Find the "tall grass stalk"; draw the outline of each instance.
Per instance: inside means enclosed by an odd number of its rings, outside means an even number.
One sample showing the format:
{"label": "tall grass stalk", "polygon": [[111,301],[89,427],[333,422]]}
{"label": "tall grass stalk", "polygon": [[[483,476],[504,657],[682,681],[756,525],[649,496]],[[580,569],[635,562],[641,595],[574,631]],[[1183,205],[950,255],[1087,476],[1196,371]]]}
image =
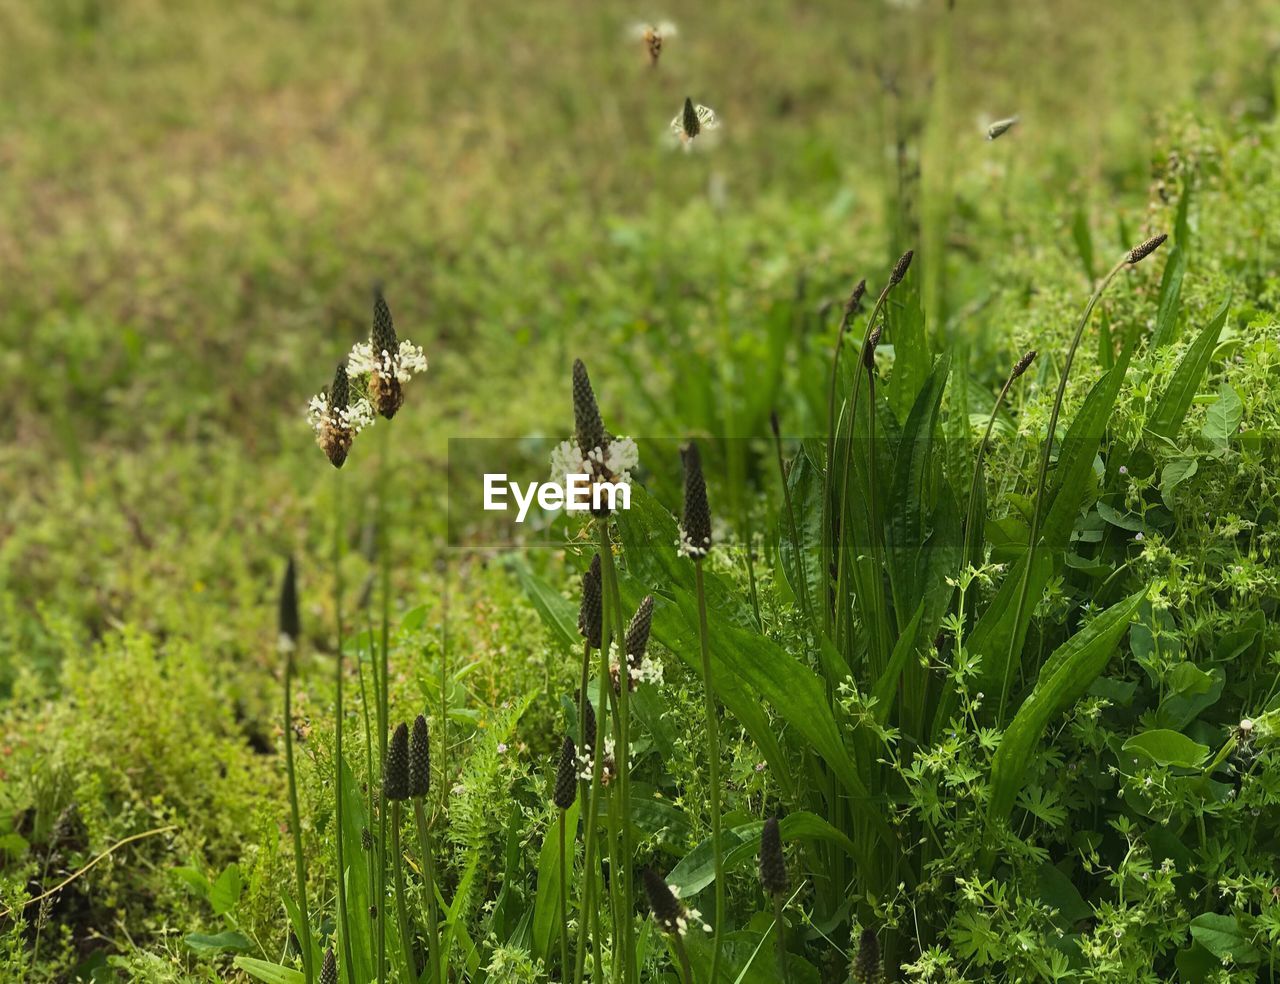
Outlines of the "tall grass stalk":
{"label": "tall grass stalk", "polygon": [[713,947],[711,981],[717,981],[722,947],[722,934],[725,911],[724,865],[721,830],[720,771],[720,749],[718,715],[712,682],[702,557],[695,559],[695,580],[699,621],[699,632],[707,727],[707,743],[709,763],[710,800],[715,880],[715,921],[713,929]]}
{"label": "tall grass stalk", "polygon": [[567,835],[566,829],[567,823],[566,810],[562,808],[559,811],[559,874],[560,880],[559,903],[562,978],[567,978],[571,966],[569,957],[567,903],[568,890]]}
{"label": "tall grass stalk", "polygon": [[[605,606],[611,610],[607,625],[619,644],[618,733],[615,752],[617,788],[621,821],[621,869],[617,871],[611,857],[611,884],[616,878],[621,880],[622,953],[626,957],[624,980],[632,981],[634,964],[630,956],[634,950],[632,910],[634,897],[632,868],[633,852],[630,829],[630,725],[629,692],[631,687],[630,664],[623,631],[624,621],[616,568],[613,557],[608,518],[602,518],[599,524],[600,550]],[[606,652],[611,647],[605,642]]]}
{"label": "tall grass stalk", "polygon": [[344,672],[343,589],[342,566],[344,534],[343,483],[342,470],[335,470],[333,494],[334,528],[332,551],[336,640],[335,667],[335,805],[337,882],[338,940],[347,979],[354,982],[355,977],[346,894],[346,879],[347,871],[344,842],[345,826],[343,748],[344,708]]}
{"label": "tall grass stalk", "polygon": [[[378,720],[380,739],[380,769],[384,782],[386,777],[389,714],[390,540],[387,524],[387,503],[391,473],[390,460],[390,437],[391,421],[387,420],[380,429],[379,470],[376,501],[381,612],[376,684]],[[386,981],[386,920],[383,914],[387,895],[386,874],[388,822],[387,811],[384,804],[378,815],[379,862],[377,868],[377,890],[376,903],[379,914],[377,929],[377,977],[380,984]]]}
{"label": "tall grass stalk", "polygon": [[284,732],[287,778],[299,913],[301,922],[299,944],[301,949],[305,981],[309,984],[314,980],[310,915],[306,888],[307,874],[301,834],[301,823],[294,758],[292,710],[292,682],[295,666],[295,658],[300,642],[295,567],[290,558],[281,591],[280,604],[280,646],[284,653],[284,686],[283,690]]}
{"label": "tall grass stalk", "polygon": [[414,797],[413,806],[420,849],[423,860],[424,889],[427,898],[426,911],[428,938],[428,963],[433,984],[442,984],[442,956],[440,952],[440,936],[435,884],[436,880],[431,829],[427,821],[423,797]]}
{"label": "tall grass stalk", "polygon": [[[838,646],[847,632],[847,613],[842,603],[847,572],[846,558],[850,556],[845,517],[848,507],[848,493],[852,446],[854,442],[854,427],[862,374],[855,371],[851,396],[848,404],[849,426],[849,436],[845,444],[839,471],[841,483],[840,500],[840,517],[838,525],[840,549],[836,564],[837,575],[836,600],[841,609],[837,612],[835,628]],[[907,251],[898,261],[888,281],[880,293],[868,318],[859,352],[865,352],[878,319],[892,290],[903,278],[913,258],[913,251]],[[829,461],[828,466],[828,487],[825,494],[830,495],[831,470]]]}
{"label": "tall grass stalk", "polygon": [[413,937],[410,931],[410,926],[403,873],[403,852],[401,844],[402,804],[399,800],[391,803],[391,834],[395,891],[400,940],[404,963],[414,975],[416,980],[416,968],[413,953]]}
{"label": "tall grass stalk", "polygon": [[1048,425],[1037,477],[1034,505],[1029,533],[1027,559],[1022,572],[1008,654],[1003,676],[997,721],[1003,721],[1018,647],[1020,633],[1018,628],[1022,623],[1028,599],[1031,572],[1034,566],[1043,515],[1048,471],[1060,413],[1073,362],[1092,312],[1112,280],[1126,267],[1135,265],[1161,245],[1166,237],[1161,234],[1128,251],[1100,281],[1093,292],[1076,327],[1061,373]]}

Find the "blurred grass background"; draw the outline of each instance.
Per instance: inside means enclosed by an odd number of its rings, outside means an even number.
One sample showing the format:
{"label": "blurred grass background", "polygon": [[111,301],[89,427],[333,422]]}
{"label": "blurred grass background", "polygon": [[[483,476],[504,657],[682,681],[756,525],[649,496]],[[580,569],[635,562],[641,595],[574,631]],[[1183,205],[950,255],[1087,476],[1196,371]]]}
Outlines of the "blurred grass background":
{"label": "blurred grass background", "polygon": [[[432,599],[432,540],[443,532],[443,467],[449,437],[560,433],[568,427],[567,364],[577,354],[590,362],[611,424],[623,432],[672,435],[716,426],[718,410],[683,368],[690,352],[731,365],[767,356],[756,329],[777,302],[794,298],[813,347],[827,349],[834,324],[826,312],[861,274],[876,282],[900,250],[915,247],[930,324],[971,338],[976,359],[1031,329],[1006,317],[1039,291],[1070,298],[1084,290],[1071,232],[1082,221],[1105,256],[1141,237],[1148,209],[1159,209],[1168,133],[1212,156],[1228,138],[1269,145],[1280,72],[1280,6],[1261,0],[716,3],[681,13],[620,5],[269,0],[247,5],[194,0],[0,0],[0,621],[0,694],[6,702],[4,808],[27,838],[75,798],[96,842],[149,821],[182,818],[184,851],[234,859],[278,818],[278,777],[251,758],[246,742],[271,745],[275,679],[271,596],[282,553],[299,553],[315,646],[326,646],[323,574],[330,471],[303,420],[304,403],[368,326],[370,285],[383,283],[401,334],[426,347],[433,369],[413,384],[396,426],[396,574],[408,603]],[[1227,182],[1250,223],[1219,243],[1248,257],[1260,280],[1273,273],[1267,163],[1245,160]],[[477,575],[459,636],[482,659],[536,647],[506,640],[500,579]],[[191,748],[182,716],[201,706],[210,748],[121,781],[111,770],[157,736]],[[686,95],[715,108],[723,123],[719,144],[704,154],[673,153],[666,127]],[[142,940],[166,933],[166,890],[142,898],[126,873],[103,873]],[[626,32],[633,21],[668,16],[680,24],[655,71]],[[374,460],[358,446],[349,463],[359,525]],[[998,142],[984,140],[987,123],[1017,113],[1023,122]],[[1043,284],[1008,271],[1018,255],[1035,257]],[[93,716],[115,696],[122,702],[94,739]],[[497,683],[493,658],[486,694],[519,690],[518,677]],[[1051,308],[1036,312],[1036,332],[1056,331]],[[77,756],[76,739],[99,741],[98,757]]]}

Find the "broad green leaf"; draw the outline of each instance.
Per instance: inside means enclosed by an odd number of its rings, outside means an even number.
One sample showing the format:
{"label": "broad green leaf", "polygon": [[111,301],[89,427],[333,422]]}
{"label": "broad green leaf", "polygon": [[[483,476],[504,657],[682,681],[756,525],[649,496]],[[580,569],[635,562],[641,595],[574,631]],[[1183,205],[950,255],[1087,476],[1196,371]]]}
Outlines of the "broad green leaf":
{"label": "broad green leaf", "polygon": [[1213,684],[1214,678],[1212,674],[1204,671],[1190,661],[1185,661],[1174,666],[1168,675],[1168,680],[1171,690],[1171,694],[1175,696],[1191,696],[1207,693]]}
{"label": "broad green leaf", "polygon": [[524,590],[546,626],[553,634],[560,645],[569,652],[579,652],[582,647],[582,639],[578,632],[576,610],[571,603],[544,581],[533,574],[524,560],[520,558],[512,558],[511,563]]}
{"label": "broad green leaf", "polygon": [[1176,731],[1165,729],[1152,729],[1143,732],[1127,740],[1123,746],[1123,750],[1140,755],[1159,765],[1194,768],[1203,763],[1209,752],[1208,747],[1200,744]]}
{"label": "broad green leaf", "polygon": [[202,899],[208,900],[211,887],[209,880],[205,874],[196,868],[187,866],[179,866],[170,870],[176,880],[181,882]]}
{"label": "broad green leaf", "polygon": [[1255,964],[1261,960],[1261,953],[1241,927],[1236,916],[1214,913],[1204,913],[1191,920],[1192,938],[1221,961],[1229,960],[1238,964]]}
{"label": "broad green leaf", "polygon": [[1159,401],[1146,428],[1154,434],[1169,441],[1175,440],[1211,360],[1214,348],[1229,313],[1230,297],[1226,297],[1207,326],[1201,331],[1180,362]]}
{"label": "broad green leaf", "polygon": [[990,797],[987,814],[988,823],[1004,823],[1008,818],[1038,743],[1050,721],[1081,696],[1105,667],[1145,596],[1145,588],[1101,613],[1055,651],[1044,664],[1036,685],[1004,733],[992,763]]}
{"label": "broad green leaf", "polygon": [[[678,888],[682,898],[688,898],[712,883],[715,879],[713,842],[708,838],[687,854],[667,876],[667,881]],[[855,856],[855,848],[849,838],[820,817],[808,812],[797,812],[782,818],[778,825],[784,843],[802,839],[831,841],[843,847],[851,856]],[[725,872],[731,872],[758,857],[763,821],[756,821],[721,831]]]}
{"label": "broad green leaf", "polygon": [[238,904],[243,886],[241,874],[237,864],[231,863],[225,867],[210,889],[209,900],[215,914],[222,915],[228,913]]}
{"label": "broad green leaf", "polygon": [[1146,527],[1141,517],[1128,513],[1123,513],[1101,500],[1096,505],[1098,514],[1107,524],[1132,532],[1143,531]]}
{"label": "broad green leaf", "polygon": [[[713,671],[713,685],[719,694],[725,673],[744,683],[766,700],[794,732],[803,736],[846,788],[853,811],[887,843],[894,843],[895,839],[885,820],[882,807],[876,803],[859,775],[828,703],[824,685],[817,675],[767,637],[723,623],[709,613],[710,645],[718,671]],[[687,624],[696,624],[697,614],[696,599],[682,592],[677,592],[677,600]]]}
{"label": "broad green leaf", "polygon": [[[547,830],[539,858],[536,895],[532,926],[532,951],[535,959],[545,959],[556,943],[560,933],[559,912],[559,895],[561,890],[560,867],[560,818],[558,812]],[[577,799],[564,814],[566,862],[567,873],[572,881],[573,857],[580,805]],[[568,911],[572,911],[572,901],[566,903]]]}
{"label": "broad green leaf", "polygon": [[1195,475],[1198,470],[1198,461],[1195,457],[1187,456],[1173,459],[1164,465],[1161,471],[1160,486],[1161,495],[1167,506],[1171,504],[1172,494],[1176,487]]}
{"label": "broad green leaf", "polygon": [[1068,928],[1079,921],[1089,918],[1092,914],[1092,908],[1083,898],[1071,879],[1048,860],[1037,869],[1037,883],[1040,900],[1058,910],[1058,923]]}
{"label": "broad green leaf", "polygon": [[241,956],[234,959],[234,965],[254,978],[267,984],[305,984],[305,978],[301,972],[259,959]]}
{"label": "broad green leaf", "polygon": [[216,934],[190,933],[183,938],[188,947],[201,956],[207,957],[230,950],[245,950],[253,948],[250,940],[237,930],[227,930]]}
{"label": "broad green leaf", "polygon": [[1226,445],[1239,428],[1243,415],[1243,403],[1234,388],[1226,381],[1220,385],[1218,397],[1208,410],[1201,435],[1216,445]]}

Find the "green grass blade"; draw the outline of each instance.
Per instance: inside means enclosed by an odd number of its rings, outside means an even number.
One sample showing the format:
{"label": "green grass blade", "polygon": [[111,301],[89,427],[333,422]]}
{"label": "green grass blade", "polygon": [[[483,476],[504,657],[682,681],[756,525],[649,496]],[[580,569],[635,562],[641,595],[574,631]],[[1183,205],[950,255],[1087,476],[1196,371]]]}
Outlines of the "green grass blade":
{"label": "green grass blade", "polygon": [[1007,821],[1038,742],[1052,719],[1080,697],[1106,666],[1146,593],[1145,588],[1104,611],[1054,652],[1046,662],[1038,682],[1006,730],[992,762],[987,824],[999,824]]}
{"label": "green grass blade", "polygon": [[[547,960],[559,937],[560,850],[559,833],[560,814],[556,810],[547,829],[540,853],[537,875],[537,886],[532,925],[532,951],[535,959]],[[573,882],[572,863],[580,804],[576,800],[565,813],[566,835],[566,858],[569,880]]]}
{"label": "green grass blade", "polygon": [[1194,399],[1197,390],[1209,367],[1213,352],[1229,313],[1230,297],[1224,298],[1216,314],[1197,337],[1180,362],[1164,391],[1146,428],[1152,433],[1169,441],[1175,440]]}

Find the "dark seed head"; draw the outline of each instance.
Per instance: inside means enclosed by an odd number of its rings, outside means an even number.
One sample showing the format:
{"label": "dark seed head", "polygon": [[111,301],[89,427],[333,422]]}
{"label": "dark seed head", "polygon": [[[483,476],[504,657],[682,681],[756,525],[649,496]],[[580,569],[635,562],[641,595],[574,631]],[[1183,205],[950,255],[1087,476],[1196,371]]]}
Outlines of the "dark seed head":
{"label": "dark seed head", "polygon": [[319,977],[319,984],[338,984],[339,980],[337,965],[334,951],[331,947],[326,950],[323,960]]}
{"label": "dark seed head", "polygon": [[332,411],[346,410],[349,406],[350,400],[350,393],[349,380],[345,363],[341,363],[336,366],[333,382],[329,396],[329,406]]}
{"label": "dark seed head", "polygon": [[711,521],[704,478],[697,446],[691,442],[681,450],[685,473],[683,522],[681,528],[681,549],[686,555],[697,558],[705,556],[711,550]]}
{"label": "dark seed head", "polygon": [[428,724],[424,715],[420,714],[414,719],[409,749],[409,793],[411,797],[426,797],[430,792],[430,741]]}
{"label": "dark seed head", "polygon": [[882,979],[881,953],[877,935],[871,928],[864,928],[861,932],[858,949],[853,965],[853,980],[859,984],[878,984]]}
{"label": "dark seed head", "polygon": [[599,649],[602,644],[602,588],[600,555],[596,553],[588,570],[584,573],[582,583],[582,594],[578,622],[579,631],[590,648]]}
{"label": "dark seed head", "polygon": [[666,933],[680,933],[680,923],[685,914],[684,908],[663,878],[651,868],[645,868],[642,873],[642,878],[649,905],[657,923]]}
{"label": "dark seed head", "polygon": [[857,311],[866,292],[866,282],[863,278],[855,286],[848,298],[844,307],[844,311],[846,318],[850,317]]}
{"label": "dark seed head", "polygon": [[911,264],[913,257],[913,250],[908,250],[898,260],[892,272],[890,280],[890,285],[897,285],[903,280]]}
{"label": "dark seed head", "polygon": [[371,335],[375,356],[385,352],[392,356],[396,356],[398,349],[398,341],[389,307],[380,287],[375,287],[374,294],[374,308],[373,323]]}
{"label": "dark seed head", "polygon": [[279,614],[278,623],[282,644],[288,639],[287,645],[290,650],[295,646],[300,635],[300,621],[296,583],[295,562],[291,556],[288,561],[279,596]]}
{"label": "dark seed head", "polygon": [[645,656],[650,635],[654,605],[653,597],[645,595],[628,626],[625,637],[625,647],[629,662],[636,666]]}
{"label": "dark seed head", "polygon": [[875,365],[875,352],[881,339],[882,331],[882,326],[878,324],[871,331],[862,352],[862,359],[863,365],[869,372],[873,370]]}
{"label": "dark seed head", "polygon": [[1160,247],[1168,238],[1167,234],[1162,233],[1143,242],[1129,251],[1127,261],[1130,265],[1138,263]]}
{"label": "dark seed head", "polygon": [[573,740],[566,735],[563,743],[556,778],[553,799],[555,806],[562,810],[567,810],[572,806],[576,797],[577,785],[576,750]]}
{"label": "dark seed head", "polygon": [[583,724],[583,739],[584,749],[587,753],[591,753],[595,746],[597,734],[597,722],[593,706],[588,698],[584,703],[585,712]]}
{"label": "dark seed head", "polygon": [[789,889],[789,880],[782,845],[778,820],[773,816],[765,821],[761,836],[759,863],[760,878],[762,887],[767,894],[775,897],[785,895]]}
{"label": "dark seed head", "polygon": [[580,359],[575,359],[572,372],[573,405],[575,421],[575,435],[579,448],[584,456],[596,449],[604,449],[607,444],[607,437],[598,406],[585,365]]}
{"label": "dark seed head", "polygon": [[1037,356],[1037,351],[1033,349],[1025,353],[1014,366],[1010,376],[1010,380],[1015,380],[1024,374]]}
{"label": "dark seed head", "polygon": [[387,751],[383,789],[385,798],[389,801],[401,801],[409,799],[409,763],[408,730],[407,725],[402,722],[396,728],[392,735]]}
{"label": "dark seed head", "polygon": [[350,387],[345,364],[339,364],[336,368],[333,382],[328,396],[329,414],[318,441],[334,467],[341,468],[345,461],[352,443],[353,436],[350,429],[340,424],[340,412],[349,408],[350,398]]}
{"label": "dark seed head", "polygon": [[371,852],[374,844],[372,834],[367,826],[362,826],[360,834],[361,836],[361,849],[366,852]]}
{"label": "dark seed head", "polygon": [[780,438],[780,423],[777,411],[775,409],[770,412],[770,427],[775,439]]}
{"label": "dark seed head", "polygon": [[691,139],[695,137],[700,133],[701,127],[696,110],[690,97],[686,97],[683,109],[682,118],[682,127],[686,136]]}

